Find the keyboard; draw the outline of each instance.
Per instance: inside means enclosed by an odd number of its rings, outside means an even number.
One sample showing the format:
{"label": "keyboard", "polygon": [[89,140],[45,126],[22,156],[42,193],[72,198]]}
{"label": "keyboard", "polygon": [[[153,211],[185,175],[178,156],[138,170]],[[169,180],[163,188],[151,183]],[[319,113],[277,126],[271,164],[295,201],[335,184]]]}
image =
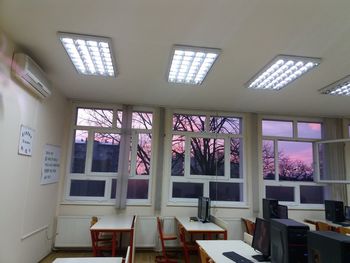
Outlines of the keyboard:
{"label": "keyboard", "polygon": [[250,260],[232,251],[228,252],[224,252],[223,255],[235,262],[238,263],[252,263],[254,262]]}
{"label": "keyboard", "polygon": [[196,217],[190,217],[190,221],[198,221],[198,218]]}

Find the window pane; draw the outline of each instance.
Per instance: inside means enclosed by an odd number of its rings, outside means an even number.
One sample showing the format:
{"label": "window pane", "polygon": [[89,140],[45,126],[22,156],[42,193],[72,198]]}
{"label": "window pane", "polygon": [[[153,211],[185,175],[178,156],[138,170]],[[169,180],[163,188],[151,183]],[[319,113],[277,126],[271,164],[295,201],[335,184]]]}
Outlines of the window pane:
{"label": "window pane", "polygon": [[298,133],[298,137],[301,138],[322,139],[321,130],[321,124],[319,123],[302,122],[298,122],[297,125]]}
{"label": "window pane", "polygon": [[148,199],[148,185],[149,181],[146,179],[147,180],[142,180],[130,179],[128,180],[127,199]]}
{"label": "window pane", "polygon": [[239,134],[241,133],[240,120],[239,118],[225,117],[210,117],[210,119],[209,128],[210,132],[220,133],[229,134]]}
{"label": "window pane", "polygon": [[178,131],[190,131],[194,132],[203,131],[205,130],[205,116],[193,115],[188,115],[174,114],[173,117],[173,130]]}
{"label": "window pane", "polygon": [[152,129],[152,122],[153,114],[148,112],[133,112],[132,115],[132,128],[137,129]]}
{"label": "window pane", "polygon": [[279,180],[298,181],[313,181],[313,148],[311,142],[300,142],[282,141],[278,141],[278,148],[279,176]]}
{"label": "window pane", "polygon": [[87,131],[81,130],[76,130],[75,133],[72,152],[71,167],[71,173],[84,173],[85,171],[85,164],[87,147],[88,133]]}
{"label": "window pane", "polygon": [[209,175],[224,176],[224,139],[195,138],[191,138],[191,151],[190,170],[192,175]]}
{"label": "window pane", "polygon": [[95,133],[94,138],[93,154],[92,167],[92,172],[117,172],[118,170],[119,149],[120,145],[120,134],[102,133]]}
{"label": "window pane", "polygon": [[139,134],[139,141],[137,146],[136,167],[136,175],[149,175],[150,173],[151,152],[151,146],[152,138],[151,134],[141,133],[143,134]]}
{"label": "window pane", "polygon": [[112,179],[111,190],[111,199],[115,199],[116,197],[117,180],[118,179]]}
{"label": "window pane", "polygon": [[263,140],[262,147],[263,170],[263,176],[265,180],[274,180],[275,178],[275,160],[274,141],[272,140]]}
{"label": "window pane", "polygon": [[77,117],[76,124],[78,125],[85,126],[106,127],[112,127],[113,119],[113,110],[111,109],[94,109],[82,108],[78,108],[77,111]]}
{"label": "window pane", "polygon": [[203,196],[203,184],[201,183],[193,183],[177,182],[173,182],[172,197],[175,198],[197,198],[201,196]]}
{"label": "window pane", "polygon": [[300,188],[300,197],[301,203],[310,204],[323,204],[324,202],[324,187],[322,186],[313,186],[301,185]]}
{"label": "window pane", "polygon": [[230,177],[233,178],[241,178],[242,176],[240,172],[240,161],[241,141],[242,140],[238,139],[231,138],[230,152]]}
{"label": "window pane", "polygon": [[172,160],[171,175],[174,176],[184,176],[184,168],[185,148],[185,136],[175,135],[173,135],[172,140]]}
{"label": "window pane", "polygon": [[210,199],[216,201],[242,201],[243,199],[243,193],[242,189],[243,184],[239,183],[235,183],[217,182],[210,182],[209,188],[210,195]]}
{"label": "window pane", "polygon": [[263,136],[276,136],[289,137],[293,137],[293,122],[289,121],[279,121],[267,120],[263,120],[262,123],[262,132]]}
{"label": "window pane", "polygon": [[265,191],[266,189],[266,198],[271,198],[279,200],[279,201],[283,201],[294,202],[294,187],[290,187],[274,186],[266,186]]}
{"label": "window pane", "polygon": [[71,180],[70,195],[71,196],[76,196],[97,197],[102,197],[104,196],[105,188],[105,181],[99,180]]}

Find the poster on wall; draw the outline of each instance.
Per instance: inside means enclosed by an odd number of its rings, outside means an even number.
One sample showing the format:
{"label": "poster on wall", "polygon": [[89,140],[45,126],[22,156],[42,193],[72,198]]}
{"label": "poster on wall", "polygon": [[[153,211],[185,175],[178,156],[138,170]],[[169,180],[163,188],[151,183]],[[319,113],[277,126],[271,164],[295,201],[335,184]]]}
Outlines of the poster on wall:
{"label": "poster on wall", "polygon": [[46,144],[44,148],[43,157],[41,181],[41,185],[55,183],[59,181],[60,156],[61,150],[59,146],[52,145],[48,144]]}
{"label": "poster on wall", "polygon": [[32,150],[34,134],[34,130],[29,127],[22,125],[21,125],[19,141],[19,144],[18,153],[22,155],[31,156],[32,154]]}

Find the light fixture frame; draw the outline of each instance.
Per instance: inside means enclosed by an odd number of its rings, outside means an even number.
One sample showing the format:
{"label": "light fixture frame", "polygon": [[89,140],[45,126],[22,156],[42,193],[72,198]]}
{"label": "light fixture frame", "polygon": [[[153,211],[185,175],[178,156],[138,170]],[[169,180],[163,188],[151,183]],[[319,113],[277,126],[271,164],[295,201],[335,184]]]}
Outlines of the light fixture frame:
{"label": "light fixture frame", "polygon": [[[350,96],[350,92],[349,95],[344,95],[336,93],[337,94],[331,94],[332,91],[336,89],[336,87],[340,85],[340,84],[343,84],[346,82],[350,83],[350,75],[348,75],[330,84],[323,88],[319,89],[319,92],[324,95],[339,96]],[[341,85],[342,86],[344,85]]]}
{"label": "light fixture frame", "polygon": [[[172,47],[169,58],[168,63],[166,78],[166,81],[171,84],[177,85],[196,86],[200,86],[205,80],[212,69],[214,65],[217,61],[222,51],[220,48],[215,48],[205,47],[186,45],[176,44],[172,46]],[[169,80],[169,76],[171,67],[173,60],[174,55],[176,50],[180,50],[178,49],[185,51],[199,52],[208,53],[213,53],[217,54],[217,56],[211,65],[206,74],[200,83],[196,84],[196,83],[176,82],[170,82]]]}
{"label": "light fixture frame", "polygon": [[[313,57],[301,56],[282,54],[278,54],[264,66],[247,81],[244,85],[244,87],[249,89],[256,90],[281,91],[279,90],[283,89],[295,81],[299,79],[307,73],[311,72],[314,69],[320,64],[322,60],[321,58]],[[306,62],[312,62],[317,64],[312,68],[306,72],[291,81],[285,85],[278,89],[274,89],[270,88],[269,89],[263,88],[258,88],[248,87],[269,68],[280,59],[289,60],[294,60]]]}
{"label": "light fixture frame", "polygon": [[[59,40],[71,63],[78,74],[79,75],[97,77],[113,78],[112,77],[116,78],[119,72],[118,69],[116,62],[115,56],[114,56],[112,39],[108,37],[84,34],[65,32],[58,31],[57,34]],[[93,74],[81,74],[75,66],[68,52],[60,39],[64,37],[76,39],[81,39],[86,41],[90,41],[107,42],[109,46],[110,55],[111,55],[112,64],[114,72],[114,76],[107,75]]]}

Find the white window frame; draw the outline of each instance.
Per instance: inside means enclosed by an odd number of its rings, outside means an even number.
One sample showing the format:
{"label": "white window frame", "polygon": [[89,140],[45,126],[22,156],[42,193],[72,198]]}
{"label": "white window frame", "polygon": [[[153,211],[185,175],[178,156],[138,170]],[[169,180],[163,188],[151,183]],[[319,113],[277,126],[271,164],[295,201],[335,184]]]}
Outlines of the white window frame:
{"label": "white window frame", "polygon": [[[199,183],[203,184],[203,196],[209,196],[209,185],[210,181],[233,183],[238,183],[242,185],[241,190],[242,201],[211,201],[211,205],[217,207],[247,207],[247,189],[246,166],[246,150],[245,133],[246,135],[245,122],[246,118],[244,114],[233,113],[211,112],[195,111],[177,110],[173,109],[168,111],[169,124],[167,128],[169,134],[167,144],[167,150],[170,154],[168,160],[169,161],[168,166],[169,182],[168,201],[167,205],[172,206],[184,205],[185,206],[197,206],[198,198],[172,198],[173,182],[194,183]],[[190,154],[185,154],[184,167],[184,176],[171,176],[171,159],[172,139],[173,135],[181,135],[185,136],[185,153],[190,153],[190,138],[196,138],[225,139],[225,172],[224,176],[196,175],[190,175]],[[205,116],[205,132],[175,131],[173,129],[173,114],[196,115]],[[210,117],[225,117],[240,118],[241,134],[235,134],[215,133],[209,132],[209,123]],[[230,156],[230,139],[232,138],[241,139],[240,166],[240,172],[241,178],[230,178],[229,160]]]}
{"label": "white window frame", "polygon": [[[325,184],[321,184],[316,182],[316,175],[315,160],[316,162],[315,142],[321,139],[298,138],[297,123],[300,122],[321,123],[321,137],[322,135],[322,127],[323,123],[320,118],[306,118],[275,116],[263,115],[258,118],[259,123],[258,124],[259,130],[261,134],[259,146],[259,163],[260,177],[262,181],[262,190],[261,188],[262,198],[266,197],[266,186],[294,187],[294,202],[279,201],[280,204],[286,205],[290,208],[301,209],[323,209],[325,205],[321,204],[305,204],[300,202],[300,186],[304,185],[317,186],[326,186]],[[314,178],[314,182],[300,181],[279,181],[279,173],[278,158],[276,158],[276,154],[278,151],[278,141],[305,142],[311,142],[313,145],[313,158]],[[262,120],[284,121],[288,121],[292,122],[293,135],[292,137],[278,136],[264,136],[262,132]],[[267,180],[263,179],[262,150],[262,142],[265,140],[269,140],[274,142],[274,150],[275,180]]]}

